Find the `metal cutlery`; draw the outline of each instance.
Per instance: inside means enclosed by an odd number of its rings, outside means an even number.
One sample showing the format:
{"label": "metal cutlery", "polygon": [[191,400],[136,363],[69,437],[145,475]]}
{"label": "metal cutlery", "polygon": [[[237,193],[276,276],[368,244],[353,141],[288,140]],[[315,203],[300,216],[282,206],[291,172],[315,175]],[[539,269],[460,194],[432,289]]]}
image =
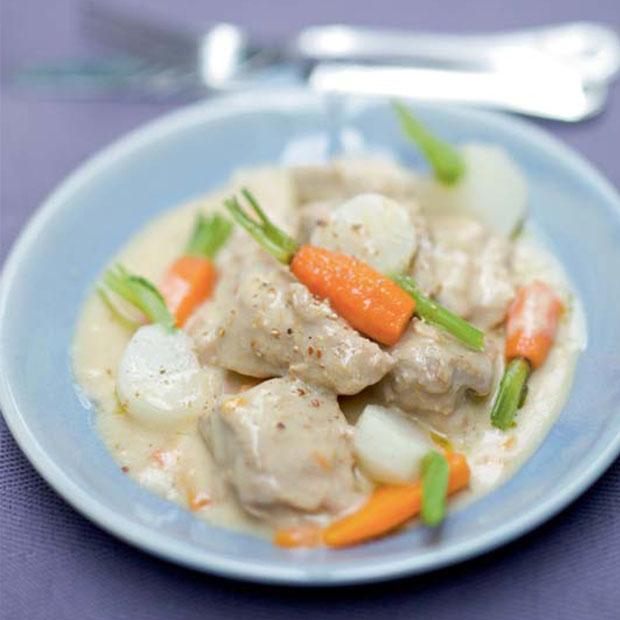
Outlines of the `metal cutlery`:
{"label": "metal cutlery", "polygon": [[291,43],[290,54],[301,58],[328,61],[429,64],[436,66],[475,70],[499,70],[531,66],[534,61],[551,61],[571,69],[586,83],[601,83],[613,79],[620,70],[620,40],[613,30],[604,25],[588,22],[570,23],[499,33],[457,35],[451,34],[373,29],[340,25],[314,27],[303,30]]}
{"label": "metal cutlery", "polygon": [[620,71],[620,39],[612,29],[598,23],[580,22],[496,33],[456,35],[452,34],[390,30],[341,25],[328,25],[305,28],[290,40],[278,45],[253,45],[247,32],[231,24],[216,24],[202,32],[199,36],[90,2],[84,5],[82,21],[86,33],[98,40],[119,49],[154,60],[190,65],[200,58],[222,55],[217,61],[225,69],[223,77],[231,78],[235,68],[259,56],[263,63],[277,60],[369,62],[374,63],[428,63],[436,66],[489,70],[508,69],[540,59],[548,59],[569,67],[588,83],[609,81]]}
{"label": "metal cutlery", "polygon": [[89,37],[125,56],[92,61],[41,65],[20,72],[21,81],[35,86],[62,87],[68,92],[96,96],[105,93],[120,93],[148,97],[192,96],[278,84],[304,83],[321,91],[386,95],[496,107],[525,114],[574,122],[595,115],[605,106],[607,85],[620,72],[620,42],[614,30],[599,24],[580,22],[503,33],[474,35],[404,32],[337,25],[306,28],[288,41],[274,45],[254,41],[246,31],[232,24],[217,23],[196,34],[90,2],[82,11],[82,26]]}
{"label": "metal cutlery", "polygon": [[518,113],[569,122],[575,122],[594,116],[603,109],[607,92],[604,87],[588,89],[570,72],[538,70],[525,74],[500,72],[391,66],[374,66],[330,63],[317,65],[310,75],[309,84],[317,90],[326,92],[389,96],[447,103],[448,102],[502,109]]}

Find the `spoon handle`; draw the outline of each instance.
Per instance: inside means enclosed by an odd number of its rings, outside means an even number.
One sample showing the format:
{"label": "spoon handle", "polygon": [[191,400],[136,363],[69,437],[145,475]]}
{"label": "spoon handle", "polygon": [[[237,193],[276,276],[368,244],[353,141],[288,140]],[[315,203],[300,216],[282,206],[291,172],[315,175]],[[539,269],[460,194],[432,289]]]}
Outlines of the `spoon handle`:
{"label": "spoon handle", "polygon": [[377,29],[339,25],[318,26],[305,29],[292,41],[289,53],[299,59],[320,61],[377,62],[381,63],[400,62],[481,69],[499,69],[507,65],[527,67],[540,58],[560,63],[571,68],[584,83],[600,83],[610,81],[620,71],[620,39],[615,31],[604,25],[588,22],[570,23],[499,33],[462,35]]}

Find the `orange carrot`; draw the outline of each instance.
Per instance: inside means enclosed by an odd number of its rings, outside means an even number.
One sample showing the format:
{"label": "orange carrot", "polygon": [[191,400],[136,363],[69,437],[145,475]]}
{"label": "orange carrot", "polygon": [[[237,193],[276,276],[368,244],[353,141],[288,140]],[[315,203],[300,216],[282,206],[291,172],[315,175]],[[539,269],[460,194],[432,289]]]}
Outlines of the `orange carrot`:
{"label": "orange carrot", "polygon": [[508,360],[519,358],[527,359],[534,369],[540,367],[546,359],[555,337],[558,322],[564,306],[548,284],[538,281],[532,283],[520,288],[514,301],[508,311],[505,353]]}
{"label": "orange carrot", "polygon": [[[183,256],[174,261],[165,276],[160,290],[147,279],[128,272],[121,264],[106,271],[103,278],[104,286],[141,311],[149,321],[160,324],[168,330],[172,331],[183,325],[195,308],[211,294],[216,280],[216,270],[212,261],[216,253],[226,241],[232,229],[232,223],[217,213],[207,218],[200,214],[196,218],[194,229]],[[98,292],[103,302],[127,325],[136,328],[132,321],[127,320],[108,298],[106,290],[99,288]]]}
{"label": "orange carrot", "polygon": [[301,246],[269,220],[252,195],[246,189],[242,192],[259,218],[251,219],[243,210],[235,197],[225,202],[226,206],[233,217],[244,228],[269,252],[279,261],[290,266],[292,272],[314,295],[328,300],[337,313],[359,331],[385,345],[392,345],[396,343],[404,331],[415,310],[416,301],[394,282],[376,271],[364,262],[352,257],[309,245]]}
{"label": "orange carrot", "polygon": [[177,327],[182,327],[195,308],[210,296],[216,281],[216,270],[210,259],[196,256],[182,256],[172,263],[161,284],[160,290],[171,313],[175,316]]}
{"label": "orange carrot", "polygon": [[367,503],[357,511],[331,524],[324,532],[324,541],[327,546],[338,547],[354,545],[385,534],[401,525],[411,518],[419,514],[422,502],[422,485],[420,481],[410,485],[402,486],[383,486],[374,491]]}
{"label": "orange carrot", "polygon": [[310,547],[318,546],[321,542],[322,529],[318,526],[305,525],[307,526],[301,526],[281,529],[276,532],[273,541],[275,545],[285,548]]}
{"label": "orange carrot", "polygon": [[508,310],[506,333],[505,353],[508,363],[500,384],[496,398],[491,411],[491,421],[494,426],[506,431],[513,426],[515,416],[519,408],[523,406],[527,393],[527,381],[532,371],[542,365],[545,361],[555,338],[559,318],[563,310],[563,305],[549,285],[538,280],[520,288],[515,299]]}
{"label": "orange carrot", "polygon": [[204,492],[200,491],[190,490],[187,494],[188,506],[190,510],[195,511],[199,510],[204,507],[210,504],[211,500],[209,496]]}
{"label": "orange carrot", "polygon": [[184,255],[174,261],[164,278],[161,287],[161,292],[170,311],[175,317],[177,327],[182,327],[196,307],[208,298],[212,292],[215,285],[217,274],[216,269],[212,261],[219,248],[225,243],[231,231],[231,223],[217,214],[206,218],[200,214],[197,218],[192,235],[186,247]]}
{"label": "orange carrot", "polygon": [[333,252],[326,249],[303,244],[296,252],[290,264],[292,273],[315,295],[323,299],[328,299],[334,310],[354,327],[371,338],[385,345],[394,345],[401,337],[415,311],[415,300],[394,282],[377,272],[367,264],[353,257]]}
{"label": "orange carrot", "polygon": [[[303,547],[316,546],[321,543],[331,547],[342,547],[357,544],[384,535],[419,514],[422,506],[422,483],[419,481],[412,484],[399,486],[387,485],[377,488],[363,506],[353,513],[332,523],[319,533],[315,528],[302,527],[279,530],[274,537],[274,544],[285,547]],[[445,455],[449,468],[448,495],[467,487],[470,479],[470,470],[464,455],[451,452]]]}
{"label": "orange carrot", "polygon": [[414,313],[422,318],[439,326],[468,346],[477,350],[484,350],[484,334],[458,316],[423,295],[411,278],[400,276],[388,278],[379,273],[367,264],[353,257],[310,245],[300,245],[292,238],[272,223],[248,189],[242,189],[242,193],[257,217],[248,216],[235,196],[225,201],[225,206],[236,221],[266,250],[281,263],[289,265],[293,274],[316,296],[329,301],[333,309],[359,331],[382,344],[392,346],[400,339]]}
{"label": "orange carrot", "polygon": [[[400,486],[381,486],[373,493],[367,503],[357,511],[331,524],[323,533],[323,542],[329,547],[341,547],[353,545],[383,535],[405,523],[405,522],[420,513],[422,502],[422,485],[420,481],[410,485]],[[470,477],[470,470],[464,455],[449,452],[446,456],[450,470],[448,488],[448,493],[453,493],[468,485]]]}

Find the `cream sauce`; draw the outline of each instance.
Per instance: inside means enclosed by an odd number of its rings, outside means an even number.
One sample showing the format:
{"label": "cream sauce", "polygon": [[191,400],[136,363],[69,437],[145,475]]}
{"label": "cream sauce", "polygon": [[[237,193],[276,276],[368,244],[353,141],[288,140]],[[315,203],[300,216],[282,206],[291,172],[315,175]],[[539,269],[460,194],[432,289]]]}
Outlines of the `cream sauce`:
{"label": "cream sauce", "polygon": [[[217,525],[264,535],[270,535],[270,528],[244,512],[218,477],[214,464],[194,421],[166,430],[153,430],[139,425],[121,410],[115,392],[115,377],[120,358],[133,332],[116,320],[94,292],[86,299],[77,328],[73,349],[74,372],[80,388],[95,405],[98,431],[112,455],[126,473],[147,489],[190,510],[198,517]],[[585,321],[580,302],[571,294],[568,280],[559,262],[529,234],[516,243],[513,263],[518,284],[536,277],[551,283],[571,303],[560,324],[556,344],[544,366],[532,375],[526,405],[518,412],[517,425],[507,433],[491,427],[489,416],[492,397],[480,402],[468,401],[454,415],[439,420],[435,430],[447,435],[454,447],[467,454],[472,470],[471,491],[461,495],[458,504],[487,492],[507,479],[527,458],[541,442],[561,410],[569,393],[576,359],[585,345]],[[221,209],[222,199],[235,189],[231,188],[163,214],[132,239],[115,259],[155,282],[160,280],[166,268],[180,253],[190,232],[196,211]],[[245,174],[244,182],[250,179],[256,192],[270,197],[273,203],[282,205],[295,200],[287,175],[281,169],[265,170]],[[236,393],[247,379],[215,368],[208,368],[205,379],[213,402],[224,393]],[[340,399],[343,409],[351,423],[372,394],[371,390],[361,395]],[[228,252],[223,252],[219,262],[225,264]],[[284,209],[280,222],[285,225],[286,214]]]}

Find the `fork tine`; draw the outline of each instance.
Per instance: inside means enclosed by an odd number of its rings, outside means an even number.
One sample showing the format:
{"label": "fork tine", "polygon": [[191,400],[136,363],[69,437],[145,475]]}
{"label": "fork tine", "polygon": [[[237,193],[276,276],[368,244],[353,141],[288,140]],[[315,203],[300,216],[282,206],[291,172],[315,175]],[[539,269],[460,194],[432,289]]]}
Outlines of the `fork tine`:
{"label": "fork tine", "polygon": [[89,1],[84,4],[82,15],[87,18],[91,18],[93,22],[106,23],[128,34],[136,34],[143,37],[155,38],[172,46],[179,47],[186,45],[195,45],[195,37],[182,30],[165,25],[155,20],[138,17],[134,14],[122,10],[109,8],[93,1]]}
{"label": "fork tine", "polygon": [[118,47],[132,54],[170,64],[186,64],[194,62],[197,54],[198,42],[196,38],[190,34],[161,25],[154,21],[142,19],[123,11],[102,6],[94,2],[86,2],[81,13],[81,19],[84,29],[88,34],[102,43],[112,47]]}

